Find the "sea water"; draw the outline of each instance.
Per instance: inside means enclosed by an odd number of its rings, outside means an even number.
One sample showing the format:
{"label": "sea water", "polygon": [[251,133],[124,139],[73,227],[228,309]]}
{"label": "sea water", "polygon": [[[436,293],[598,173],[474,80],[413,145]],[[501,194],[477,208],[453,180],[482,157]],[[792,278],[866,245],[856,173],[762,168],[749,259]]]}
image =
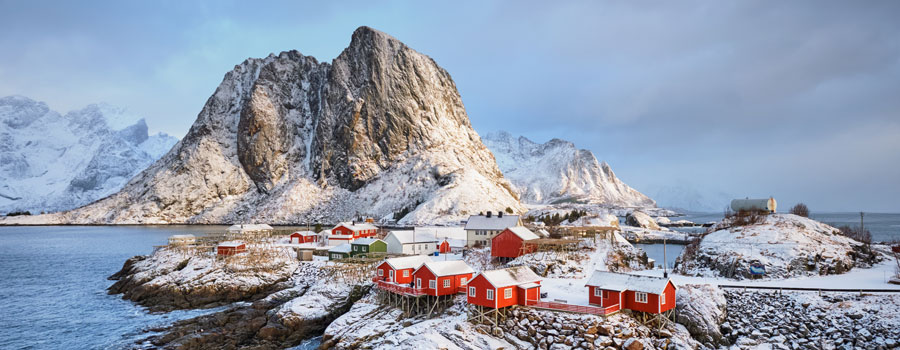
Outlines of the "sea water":
{"label": "sea water", "polygon": [[224,227],[196,226],[41,226],[37,227],[0,227],[0,327],[1,349],[117,349],[131,346],[135,341],[148,337],[147,328],[167,325],[179,320],[215,311],[218,309],[178,311],[152,315],[143,308],[116,295],[108,295],[106,290],[114,281],[107,280],[108,276],[118,271],[129,257],[152,252],[153,246],[166,244],[168,235],[177,234],[202,234],[216,231],[221,232]]}

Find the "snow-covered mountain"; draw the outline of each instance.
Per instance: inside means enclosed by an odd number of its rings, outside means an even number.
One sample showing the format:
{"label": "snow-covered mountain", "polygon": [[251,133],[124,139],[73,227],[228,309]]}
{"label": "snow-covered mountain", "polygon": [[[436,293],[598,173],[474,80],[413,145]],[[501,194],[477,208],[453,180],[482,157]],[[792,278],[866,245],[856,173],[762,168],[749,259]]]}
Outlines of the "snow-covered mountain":
{"label": "snow-covered mountain", "polygon": [[696,187],[684,181],[679,182],[677,181],[671,184],[663,186],[650,186],[647,191],[657,202],[658,206],[666,208],[674,209],[678,211],[699,212],[713,212],[720,213],[730,205],[730,201],[734,198],[739,198],[722,191],[716,190],[705,187]]}
{"label": "snow-covered mountain", "polygon": [[472,213],[509,208],[524,211],[508,181],[504,179],[491,154],[471,126],[452,77],[427,56],[413,50],[391,36],[363,26],[354,32],[349,46],[329,64],[293,51],[246,60],[229,72],[204,107],[187,135],[172,151],[127,184],[122,191],[83,208],[44,220],[79,223],[225,223],[259,221],[276,224],[312,221],[335,222],[361,213],[381,218],[402,217],[401,223],[420,224],[459,220]]}
{"label": "snow-covered mountain", "polygon": [[620,207],[654,207],[655,203],[652,199],[630,187],[617,178],[607,163],[598,161],[591,151],[581,149],[577,149],[573,143],[555,138],[541,145],[523,137],[514,137],[505,131],[486,135],[483,140],[485,144],[493,153],[504,176],[513,183],[522,201],[527,203],[544,204],[567,202],[577,202],[601,204]]}
{"label": "snow-covered mountain", "polygon": [[62,115],[49,109],[46,104],[20,96],[0,97],[0,213],[19,211],[33,212],[68,210],[88,203],[118,191],[130,179],[158,159],[176,143],[178,139],[162,133],[150,136],[144,119],[131,115],[122,109],[103,104],[93,105]]}

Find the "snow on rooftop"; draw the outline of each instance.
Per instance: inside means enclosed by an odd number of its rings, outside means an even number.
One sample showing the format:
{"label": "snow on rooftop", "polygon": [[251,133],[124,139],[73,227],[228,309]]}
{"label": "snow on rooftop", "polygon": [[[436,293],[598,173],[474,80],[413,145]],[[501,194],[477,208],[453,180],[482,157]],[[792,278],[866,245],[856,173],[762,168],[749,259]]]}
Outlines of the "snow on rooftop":
{"label": "snow on rooftop", "polygon": [[513,227],[509,227],[508,229],[523,240],[531,240],[541,238],[525,227],[521,226],[515,226]]}
{"label": "snow on rooftop", "polygon": [[421,268],[426,267],[438,277],[474,273],[474,270],[461,260],[452,260],[450,261],[430,261],[423,264]]}
{"label": "snow on rooftop", "polygon": [[351,244],[347,243],[343,243],[343,244],[336,246],[333,248],[329,249],[329,252],[340,253],[349,253],[351,250]]}
{"label": "snow on rooftop", "polygon": [[467,240],[467,235],[464,227],[454,227],[450,226],[444,227],[445,226],[439,227],[432,226],[428,227],[415,227],[414,230],[417,233],[430,233],[440,240],[444,238]]}
{"label": "snow on rooftop", "polygon": [[353,242],[353,244],[358,245],[370,245],[378,241],[383,241],[379,239],[371,238],[361,238],[363,239],[358,239]]}
{"label": "snow on rooftop", "polygon": [[426,243],[439,242],[436,238],[433,233],[425,232],[418,232],[411,230],[403,230],[401,231],[390,231],[388,235],[389,236],[393,235],[401,244]]}
{"label": "snow on rooftop", "polygon": [[342,226],[346,227],[353,231],[368,230],[377,230],[377,227],[368,223],[360,223],[346,222],[342,222],[335,226],[335,228]]}
{"label": "snow on rooftop", "polygon": [[312,231],[295,231],[297,232],[293,232],[292,235],[297,234],[301,235],[302,236],[317,236],[318,234]]}
{"label": "snow on rooftop", "polygon": [[489,217],[482,215],[471,215],[468,220],[465,227],[465,230],[500,230],[519,225],[519,215],[502,215],[504,216],[493,215]]}
{"label": "snow on rooftop", "polygon": [[602,289],[621,291],[627,290],[657,294],[661,294],[669,282],[668,278],[609,272],[596,270],[585,284],[585,286],[591,286],[598,287]]}
{"label": "snow on rooftop", "polygon": [[542,279],[529,268],[525,266],[517,266],[508,268],[496,270],[485,271],[481,273],[495,288],[538,282]]}
{"label": "snow on rooftop", "polygon": [[223,247],[237,247],[245,244],[244,242],[240,241],[223,241],[218,244],[218,246]]}
{"label": "snow on rooftop", "polygon": [[430,257],[423,255],[416,255],[414,256],[401,257],[388,259],[384,260],[395,270],[410,269],[410,268],[415,269],[428,262],[432,261]]}

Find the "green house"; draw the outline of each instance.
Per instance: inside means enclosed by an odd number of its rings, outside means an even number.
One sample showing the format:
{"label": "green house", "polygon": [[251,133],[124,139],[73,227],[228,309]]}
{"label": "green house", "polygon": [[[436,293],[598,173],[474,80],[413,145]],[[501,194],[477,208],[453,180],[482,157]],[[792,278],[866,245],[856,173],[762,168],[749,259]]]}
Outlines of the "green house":
{"label": "green house", "polygon": [[360,256],[365,257],[369,255],[369,253],[387,253],[387,243],[379,239],[369,238],[361,238],[363,239],[358,239],[351,243],[352,249],[350,253],[351,256]]}
{"label": "green house", "polygon": [[348,242],[343,244],[339,245],[332,248],[328,251],[328,256],[329,260],[337,260],[349,258],[351,257],[351,246]]}

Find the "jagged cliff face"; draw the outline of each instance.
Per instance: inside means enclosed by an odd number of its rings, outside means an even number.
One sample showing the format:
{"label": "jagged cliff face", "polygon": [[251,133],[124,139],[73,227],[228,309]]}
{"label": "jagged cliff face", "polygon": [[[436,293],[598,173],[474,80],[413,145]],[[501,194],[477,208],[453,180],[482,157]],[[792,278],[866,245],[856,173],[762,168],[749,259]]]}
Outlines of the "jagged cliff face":
{"label": "jagged cliff face", "polygon": [[129,179],[157,160],[177,142],[176,138],[164,134],[148,135],[148,128],[144,120],[127,114],[124,110],[105,105],[93,105],[62,115],[52,110],[44,103],[20,96],[0,97],[0,213],[19,211],[33,212],[68,210],[104,197],[121,189]]}
{"label": "jagged cliff face", "polygon": [[653,200],[622,182],[614,173],[607,163],[598,161],[591,151],[576,148],[571,142],[558,139],[553,139],[541,145],[523,137],[516,138],[504,131],[485,136],[484,142],[493,153],[503,174],[513,183],[522,201],[527,203],[546,204],[565,202],[575,202],[601,204],[618,207],[656,207]]}
{"label": "jagged cliff face", "polygon": [[342,220],[358,213],[390,218],[397,212],[407,212],[401,223],[431,223],[451,221],[485,210],[522,209],[514,192],[469,122],[456,87],[449,74],[428,57],[413,50],[388,35],[363,26],[354,32],[350,46],[328,65],[292,50],[260,59],[249,59],[227,74],[181,143],[154,165],[130,181],[120,193],[57,218],[62,221],[84,223],[225,223],[255,221],[274,223]]}

